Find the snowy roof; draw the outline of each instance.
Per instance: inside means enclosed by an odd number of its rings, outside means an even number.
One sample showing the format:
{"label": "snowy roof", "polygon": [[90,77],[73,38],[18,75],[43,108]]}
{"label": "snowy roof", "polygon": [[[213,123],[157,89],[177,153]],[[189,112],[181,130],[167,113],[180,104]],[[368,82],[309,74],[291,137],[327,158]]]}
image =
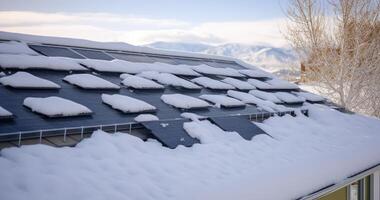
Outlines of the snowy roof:
{"label": "snowy roof", "polygon": [[31,74],[27,72],[24,72],[20,71],[11,75],[3,77],[0,77],[0,83],[6,86],[9,86],[15,88],[22,88],[27,89],[25,88],[34,89],[59,89],[60,87],[59,85],[53,82],[46,79],[40,78]]}
{"label": "snowy roof", "polygon": [[[0,32],[0,40],[14,40],[6,43],[14,45],[9,51],[0,52],[0,75],[19,74],[23,71],[61,86],[61,90],[21,90],[0,85],[1,106],[12,111],[13,120],[1,120],[0,139],[17,143],[19,137],[32,133],[34,141],[40,141],[37,136],[48,137],[54,134],[91,133],[96,129],[125,132],[111,135],[98,131],[75,147],[55,149],[42,145],[28,146],[18,149],[12,148],[1,151],[0,164],[0,185],[7,193],[0,193],[0,199],[24,199],[32,196],[38,199],[67,199],[67,190],[57,189],[56,185],[69,181],[70,197],[77,199],[85,196],[122,199],[128,198],[141,199],[244,199],[251,196],[260,199],[295,199],[342,180],[351,175],[380,163],[379,148],[380,137],[376,134],[380,127],[378,120],[353,114],[345,114],[332,109],[319,97],[300,91],[297,85],[279,79],[255,67],[231,58],[163,51],[117,43],[103,43],[72,39],[33,36]],[[105,80],[115,85],[121,82],[126,86],[109,94],[98,87],[92,90],[81,90],[63,81],[64,77],[76,77],[74,70],[86,70],[87,75]],[[255,136],[252,140],[243,139],[237,131],[229,131],[214,121],[216,117],[225,118],[225,125],[239,127],[240,123],[232,124],[228,121],[231,116],[254,120],[255,124],[267,133]],[[201,141],[188,149],[181,145],[174,149],[165,148],[162,138],[184,140],[179,134]],[[82,56],[74,59],[71,55],[82,55],[75,48],[95,52],[108,58]],[[282,180],[309,180],[296,187],[291,187]],[[220,108],[211,106],[207,101],[220,105],[246,105],[238,108]],[[163,90],[137,90],[159,84]],[[144,141],[125,133],[136,132],[145,136]],[[290,105],[294,99],[308,100],[302,105]],[[221,84],[229,85],[228,90],[210,90],[206,88],[220,88]],[[65,50],[51,55],[52,46]],[[204,88],[190,81],[200,74],[204,76],[196,78]],[[156,123],[157,127],[149,130],[144,123]],[[104,158],[108,159],[101,168],[94,168]],[[89,83],[86,77],[78,77],[76,81]],[[182,111],[190,108],[208,108],[204,109],[193,109],[191,114]],[[53,176],[46,177],[46,171],[39,169],[49,169]],[[153,110],[156,115],[138,115]],[[280,188],[279,193],[267,192],[273,188]],[[41,79],[34,79],[29,85],[37,84]],[[50,119],[50,117],[77,116],[66,118]],[[14,179],[18,174],[23,174],[24,179]],[[38,54],[28,55],[29,50],[35,50]],[[236,90],[254,89],[248,93]],[[90,171],[83,163],[91,164]],[[73,181],[72,176],[84,181]],[[35,115],[31,110],[46,116]],[[51,188],[41,192],[41,188]],[[97,85],[103,81],[95,81]],[[198,90],[184,90],[189,88]],[[120,110],[126,114],[114,110]]]}

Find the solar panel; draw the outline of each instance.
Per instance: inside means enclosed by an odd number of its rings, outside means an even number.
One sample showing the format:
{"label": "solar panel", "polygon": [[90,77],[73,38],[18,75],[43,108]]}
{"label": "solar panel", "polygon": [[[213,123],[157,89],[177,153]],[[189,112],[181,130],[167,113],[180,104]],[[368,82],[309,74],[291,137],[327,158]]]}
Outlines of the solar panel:
{"label": "solar panel", "polygon": [[213,61],[204,61],[203,63],[213,67],[224,68],[242,69],[246,69],[245,68],[241,66],[236,63],[225,62],[217,61],[211,62]]}
{"label": "solar panel", "polygon": [[163,57],[153,56],[149,56],[149,58],[151,58],[154,62],[158,62],[170,64],[177,64],[177,62],[171,58],[169,57]]}
{"label": "solar panel", "polygon": [[174,58],[173,60],[178,64],[192,65],[193,66],[199,65],[203,64],[201,60],[196,60],[186,59]]}
{"label": "solar panel", "polygon": [[235,131],[246,140],[250,140],[255,136],[261,134],[266,134],[265,132],[245,117],[241,116],[227,116],[225,117],[214,117],[210,118],[211,121],[221,128],[226,131]]}
{"label": "solar panel", "polygon": [[124,60],[132,62],[140,62],[151,63],[155,62],[154,60],[144,55],[134,54],[119,53],[113,52],[108,52],[108,51],[106,52],[115,58],[122,60]]}
{"label": "solar panel", "polygon": [[71,49],[86,57],[91,59],[108,60],[112,60],[114,59],[110,56],[101,51],[95,50],[81,49],[75,48],[73,48]]}
{"label": "solar panel", "polygon": [[185,119],[183,120],[161,121],[156,121],[142,122],[142,125],[146,128],[150,130],[152,135],[164,145],[170,148],[175,148],[179,145],[183,145],[184,146],[189,147],[196,143],[199,143],[199,140],[188,135],[186,131],[183,128],[183,124],[184,122],[188,122],[190,120]]}
{"label": "solar panel", "polygon": [[29,45],[29,47],[38,52],[44,55],[51,57],[65,57],[79,59],[84,59],[84,57],[65,47],[46,46],[38,45]]}

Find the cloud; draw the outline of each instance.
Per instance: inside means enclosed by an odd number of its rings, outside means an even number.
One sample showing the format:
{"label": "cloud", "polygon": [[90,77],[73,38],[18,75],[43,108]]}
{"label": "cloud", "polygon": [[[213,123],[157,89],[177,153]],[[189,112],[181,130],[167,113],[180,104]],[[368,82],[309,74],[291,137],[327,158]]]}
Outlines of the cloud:
{"label": "cloud", "polygon": [[128,15],[118,15],[107,13],[49,13],[18,11],[2,11],[0,14],[0,29],[4,31],[53,36],[81,38],[99,41],[120,41],[138,45],[159,41],[184,42],[199,42],[211,44],[232,43],[255,44],[269,44],[275,46],[282,46],[287,44],[278,30],[284,23],[284,19],[279,19],[262,21],[207,22],[198,24],[172,19],[155,19],[139,17]]}

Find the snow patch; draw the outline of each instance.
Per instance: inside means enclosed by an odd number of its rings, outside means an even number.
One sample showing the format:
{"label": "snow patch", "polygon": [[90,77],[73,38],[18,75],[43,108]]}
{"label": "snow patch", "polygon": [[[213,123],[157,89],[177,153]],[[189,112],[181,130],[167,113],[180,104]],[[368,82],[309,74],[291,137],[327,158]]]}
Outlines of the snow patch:
{"label": "snow patch", "polygon": [[134,113],[147,112],[151,112],[156,110],[156,107],[152,106],[151,104],[147,103],[144,101],[130,97],[123,95],[115,94],[111,95],[107,94],[102,94],[101,98],[104,103],[109,105],[113,108],[121,111],[125,113]]}
{"label": "snow patch", "polygon": [[39,89],[56,89],[61,88],[59,85],[53,82],[46,79],[40,78],[31,74],[27,72],[16,72],[14,74],[0,78],[0,83],[6,86],[9,86],[15,88],[20,88]]}
{"label": "snow patch", "polygon": [[86,68],[80,65],[72,59],[68,58],[58,57],[34,56],[26,55],[18,55],[4,54],[0,54],[0,64],[1,68],[6,69],[10,68],[15,69],[39,69],[60,70],[64,71],[79,70],[87,70]]}
{"label": "snow patch", "polygon": [[216,80],[206,77],[199,77],[191,80],[193,82],[203,86],[203,87],[216,90],[223,90],[234,89],[235,87],[229,84]]}
{"label": "snow patch", "polygon": [[163,89],[164,87],[164,86],[153,81],[139,76],[131,75],[127,74],[123,74],[119,77],[122,78],[122,84],[128,87],[130,87],[136,89]]}
{"label": "snow patch", "polygon": [[302,103],[306,100],[302,97],[301,98],[294,95],[290,93],[286,92],[275,92],[274,95],[282,101],[286,103]]}
{"label": "snow patch", "polygon": [[212,75],[228,76],[233,77],[245,77],[244,75],[240,73],[236,70],[232,68],[222,68],[212,67],[208,65],[202,64],[201,65],[193,66],[192,65],[192,69],[200,73]]}
{"label": "snow patch", "polygon": [[201,89],[201,87],[191,82],[184,79],[178,77],[172,74],[166,73],[160,73],[153,71],[146,71],[148,72],[143,72],[137,75],[139,76],[150,79],[155,80],[162,84],[168,85],[176,87],[180,87],[188,89]]}
{"label": "snow patch", "polygon": [[165,94],[161,96],[161,100],[168,104],[177,108],[184,109],[201,108],[205,108],[210,106],[206,101],[193,97],[187,95],[179,94]]}
{"label": "snow patch", "polygon": [[35,55],[39,55],[39,54],[28,47],[25,43],[13,41],[9,41],[11,42],[0,42],[0,54],[20,54]]}
{"label": "snow patch", "polygon": [[258,90],[252,90],[250,91],[249,92],[249,93],[261,99],[273,102],[274,103],[282,103],[282,102],[274,93],[266,92]]}
{"label": "snow patch", "polygon": [[210,102],[214,103],[216,107],[220,108],[221,106],[226,107],[239,107],[244,106],[246,105],[242,102],[236,99],[229,97],[228,97],[224,95],[210,95],[204,94],[206,95],[202,95],[198,97],[200,98]]}
{"label": "snow patch", "polygon": [[13,114],[12,113],[1,106],[0,107],[0,117],[11,117]]}
{"label": "snow patch", "polygon": [[50,117],[65,117],[70,116],[87,115],[92,113],[92,111],[88,108],[87,107],[80,104],[67,99],[62,98],[60,97],[52,96],[50,97],[43,98],[35,97],[29,97],[25,98],[23,104],[34,112]]}
{"label": "snow patch", "polygon": [[66,76],[62,79],[73,85],[75,85],[81,88],[88,89],[120,89],[120,86],[117,85],[113,83],[99,77],[95,76],[91,74],[74,74]]}
{"label": "snow patch", "polygon": [[228,78],[223,79],[222,82],[224,82],[233,86],[240,90],[250,90],[257,89],[252,85],[248,83],[248,82],[233,78],[228,77]]}
{"label": "snow patch", "polygon": [[153,121],[157,121],[160,119],[156,116],[151,114],[141,114],[134,118],[134,121],[139,122]]}

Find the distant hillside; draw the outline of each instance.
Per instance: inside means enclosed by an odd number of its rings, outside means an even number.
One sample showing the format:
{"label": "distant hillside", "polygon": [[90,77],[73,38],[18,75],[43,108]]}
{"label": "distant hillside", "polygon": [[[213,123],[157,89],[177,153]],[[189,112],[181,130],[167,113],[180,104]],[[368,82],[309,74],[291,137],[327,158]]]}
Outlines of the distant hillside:
{"label": "distant hillside", "polygon": [[273,72],[281,76],[298,76],[299,63],[295,54],[292,50],[285,48],[277,48],[268,46],[258,45],[247,45],[232,43],[217,46],[213,46],[199,43],[192,43],[170,42],[156,42],[148,45],[146,45],[153,48],[169,50],[190,52],[203,53],[215,55],[227,56],[237,58],[245,61],[253,65],[258,66],[270,72]]}

